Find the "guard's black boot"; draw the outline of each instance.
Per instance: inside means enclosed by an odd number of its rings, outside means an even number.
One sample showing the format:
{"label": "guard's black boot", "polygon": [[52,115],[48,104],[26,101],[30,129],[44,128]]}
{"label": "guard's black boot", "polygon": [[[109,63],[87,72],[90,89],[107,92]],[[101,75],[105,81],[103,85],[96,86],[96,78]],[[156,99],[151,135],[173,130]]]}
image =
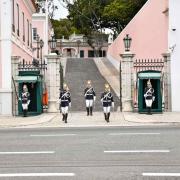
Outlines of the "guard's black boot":
{"label": "guard's black boot", "polygon": [[107,122],[109,122],[110,115],[110,111],[107,115]]}
{"label": "guard's black boot", "polygon": [[85,108],[87,109],[87,116],[89,116],[89,107]]}
{"label": "guard's black boot", "polygon": [[23,110],[23,113],[24,117],[27,117],[27,110]]}
{"label": "guard's black boot", "polygon": [[151,106],[149,109],[149,114],[152,115],[151,110]]}
{"label": "guard's black boot", "polygon": [[107,115],[108,114],[104,113],[105,120],[107,121]]}
{"label": "guard's black boot", "polygon": [[63,118],[62,119],[63,122],[65,119],[65,114],[62,114]]}
{"label": "guard's black boot", "polygon": [[151,107],[148,107],[148,115],[152,115],[151,112]]}
{"label": "guard's black boot", "polygon": [[67,123],[67,119],[68,115],[66,112],[65,117],[65,123]]}
{"label": "guard's black boot", "polygon": [[93,107],[90,107],[90,114],[92,117],[93,113],[92,115]]}

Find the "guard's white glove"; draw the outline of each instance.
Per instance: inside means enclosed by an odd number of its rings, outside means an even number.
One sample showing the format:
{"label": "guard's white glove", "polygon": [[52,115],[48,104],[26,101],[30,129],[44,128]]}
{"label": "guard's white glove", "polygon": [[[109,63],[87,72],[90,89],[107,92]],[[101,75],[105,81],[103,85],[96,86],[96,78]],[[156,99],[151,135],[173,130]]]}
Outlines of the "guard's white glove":
{"label": "guard's white glove", "polygon": [[20,101],[21,101],[21,98],[17,99]]}
{"label": "guard's white glove", "polygon": [[96,96],[94,96],[94,101],[96,101]]}
{"label": "guard's white glove", "polygon": [[147,96],[147,94],[144,94],[144,98],[148,97]]}
{"label": "guard's white glove", "polygon": [[27,104],[29,105],[30,104],[30,100],[28,100]]}
{"label": "guard's white glove", "polygon": [[71,108],[71,103],[69,103],[69,107]]}
{"label": "guard's white glove", "polygon": [[112,102],[112,106],[114,109],[114,102]]}

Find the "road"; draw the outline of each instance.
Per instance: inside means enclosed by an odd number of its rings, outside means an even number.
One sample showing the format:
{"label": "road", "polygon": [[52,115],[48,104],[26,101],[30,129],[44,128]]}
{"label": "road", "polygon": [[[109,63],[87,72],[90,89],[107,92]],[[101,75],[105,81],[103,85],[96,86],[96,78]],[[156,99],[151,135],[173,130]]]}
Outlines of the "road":
{"label": "road", "polygon": [[102,128],[61,128],[39,129],[0,129],[0,180],[15,180],[37,180],[58,180],[60,179],[77,180],[149,180],[180,179],[180,130],[176,127],[135,127],[111,128],[106,127]]}

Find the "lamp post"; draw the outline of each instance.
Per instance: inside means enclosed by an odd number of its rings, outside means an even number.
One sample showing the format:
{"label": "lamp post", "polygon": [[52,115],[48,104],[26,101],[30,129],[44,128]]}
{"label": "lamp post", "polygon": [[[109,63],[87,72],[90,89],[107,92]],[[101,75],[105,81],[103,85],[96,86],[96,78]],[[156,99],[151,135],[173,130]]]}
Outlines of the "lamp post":
{"label": "lamp post", "polygon": [[51,38],[51,40],[49,40],[51,51],[51,53],[55,53],[55,50],[57,45],[57,41],[54,35],[52,35]]}
{"label": "lamp post", "polygon": [[36,47],[37,51],[37,59],[39,59],[39,52],[40,46],[39,48],[40,44],[40,38],[38,34],[37,34],[36,38],[37,44],[37,49]]}
{"label": "lamp post", "polygon": [[79,52],[79,47],[81,43],[81,41],[79,40],[77,40],[78,52],[78,59],[80,57]]}
{"label": "lamp post", "polygon": [[44,42],[41,38],[40,41],[40,45],[41,55],[40,59],[41,57],[41,69],[42,67],[42,49],[44,45]]}
{"label": "lamp post", "polygon": [[129,33],[128,35],[127,33],[123,40],[124,42],[125,52],[129,52],[130,50],[132,39],[133,38],[129,37]]}

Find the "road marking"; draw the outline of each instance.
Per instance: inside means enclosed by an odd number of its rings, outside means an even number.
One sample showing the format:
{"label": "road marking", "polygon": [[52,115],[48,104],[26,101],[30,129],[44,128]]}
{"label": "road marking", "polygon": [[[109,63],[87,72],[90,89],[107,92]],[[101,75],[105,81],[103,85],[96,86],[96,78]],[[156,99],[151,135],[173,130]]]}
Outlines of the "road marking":
{"label": "road marking", "polygon": [[114,136],[118,135],[116,136],[121,135],[160,135],[160,133],[110,133],[109,135]]}
{"label": "road marking", "polygon": [[23,152],[0,152],[0,155],[12,155],[15,154],[13,155],[20,154],[53,154],[56,152],[54,151],[32,151],[26,152],[27,151]]}
{"label": "road marking", "polygon": [[76,136],[76,134],[40,134],[42,135],[38,134],[33,134],[29,136],[34,137],[55,137],[68,136]]}
{"label": "road marking", "polygon": [[168,153],[171,151],[169,150],[121,150],[117,151],[104,151],[104,153]]}
{"label": "road marking", "polygon": [[180,177],[180,173],[142,173],[143,176],[147,176],[160,177]]}
{"label": "road marking", "polygon": [[15,173],[13,174],[0,174],[0,177],[57,177],[61,176],[62,178],[62,176],[67,177],[71,177],[76,175],[73,173]]}

